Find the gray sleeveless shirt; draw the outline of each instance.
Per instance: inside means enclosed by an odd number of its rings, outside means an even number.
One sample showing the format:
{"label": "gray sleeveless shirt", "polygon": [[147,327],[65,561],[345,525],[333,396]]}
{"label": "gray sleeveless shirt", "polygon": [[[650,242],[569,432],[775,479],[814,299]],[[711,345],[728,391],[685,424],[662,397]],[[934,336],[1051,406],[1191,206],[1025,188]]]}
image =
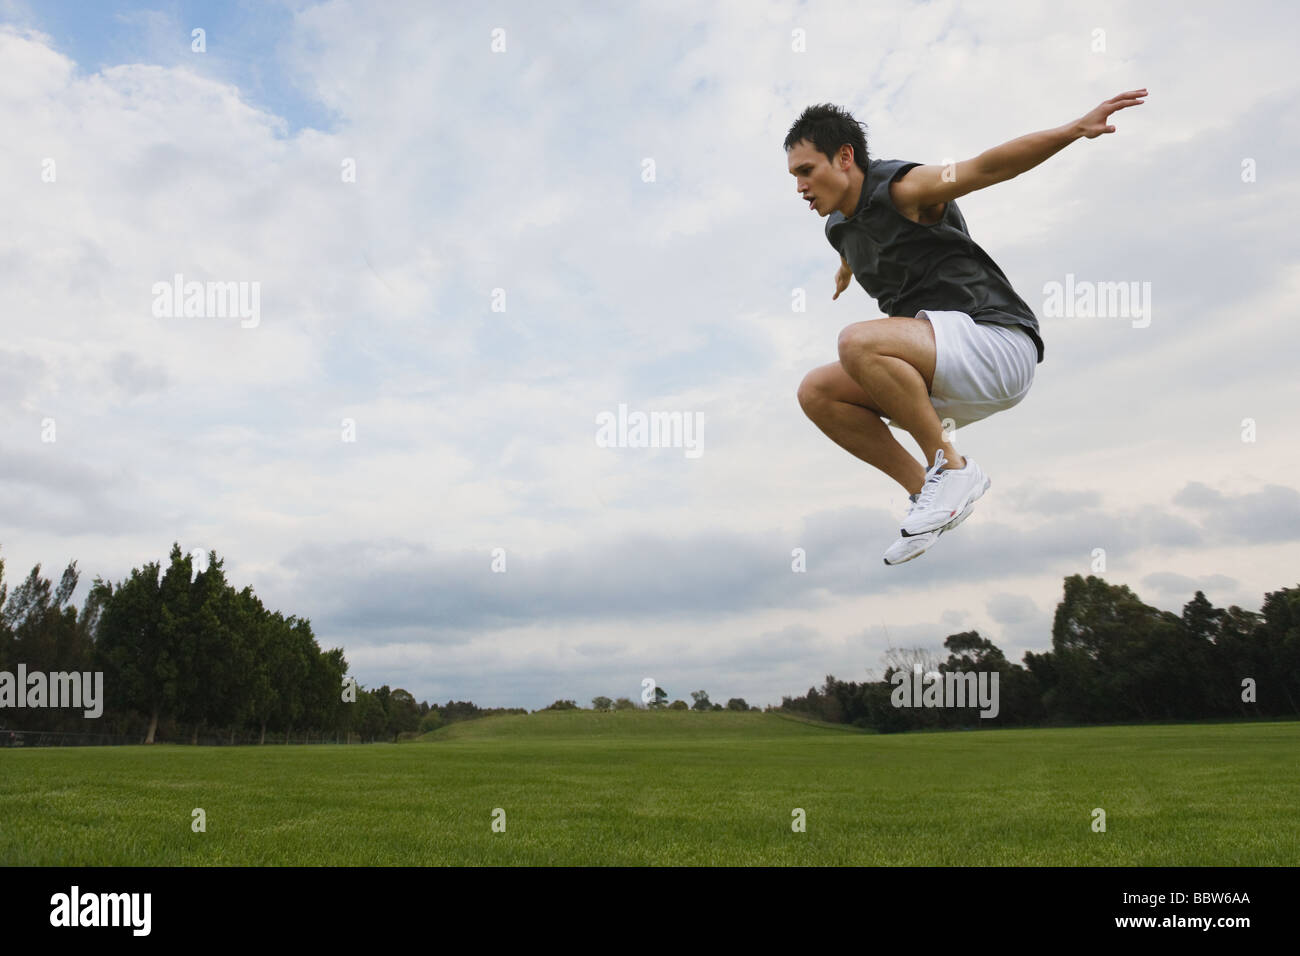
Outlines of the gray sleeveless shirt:
{"label": "gray sleeveless shirt", "polygon": [[963,311],[976,321],[1023,326],[1034,340],[1041,364],[1045,352],[1038,321],[1030,307],[1020,298],[1001,269],[970,236],[963,217],[954,200],[947,203],[940,221],[926,226],[903,217],[891,199],[888,185],[905,171],[921,164],[896,160],[870,159],[858,206],[854,214],[846,219],[837,209],[827,217],[825,232],[831,244],[849,264],[855,277],[886,315],[911,316],[924,309]]}

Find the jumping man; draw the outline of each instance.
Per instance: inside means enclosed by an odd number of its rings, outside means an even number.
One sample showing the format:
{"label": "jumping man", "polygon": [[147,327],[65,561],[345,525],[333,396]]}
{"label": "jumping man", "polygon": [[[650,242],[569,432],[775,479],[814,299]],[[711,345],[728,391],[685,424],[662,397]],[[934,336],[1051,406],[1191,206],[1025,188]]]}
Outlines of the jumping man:
{"label": "jumping man", "polygon": [[[836,299],[855,277],[887,316],[845,326],[838,339],[839,360],[810,371],[797,390],[802,409],[823,432],[849,452],[884,472],[908,490],[911,503],[898,540],[883,554],[886,565],[900,564],[926,551],[942,533],[962,523],[992,482],[978,465],[949,444],[941,416],[955,429],[1016,405],[1026,397],[1045,352],[1037,318],[994,261],[972,239],[955,201],[960,196],[1011,179],[1039,164],[1074,141],[1116,131],[1106,120],[1115,111],[1144,102],[1145,89],[1119,94],[1072,123],[1015,139],[950,167],[868,157],[864,127],[846,111],[828,104],[809,106],[789,130],[784,145],[800,197],[827,220],[825,233],[843,262],[836,276]],[[926,469],[892,437],[890,425],[911,433],[930,465]]]}

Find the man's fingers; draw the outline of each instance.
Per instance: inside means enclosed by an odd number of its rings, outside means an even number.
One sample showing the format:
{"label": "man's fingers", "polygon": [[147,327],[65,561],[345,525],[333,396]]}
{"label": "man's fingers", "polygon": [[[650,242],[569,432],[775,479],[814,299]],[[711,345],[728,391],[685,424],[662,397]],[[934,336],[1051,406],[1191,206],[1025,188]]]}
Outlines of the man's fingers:
{"label": "man's fingers", "polygon": [[1145,91],[1137,91],[1133,92],[1121,94],[1107,101],[1102,105],[1116,109],[1131,105],[1137,105],[1142,103],[1146,95]]}
{"label": "man's fingers", "polygon": [[1136,105],[1143,105],[1145,100],[1137,99],[1112,101],[1104,105],[1106,114],[1125,108]]}
{"label": "man's fingers", "polygon": [[1105,111],[1103,119],[1108,119],[1112,113],[1135,105],[1143,105],[1143,101],[1130,101],[1113,105]]}
{"label": "man's fingers", "polygon": [[1102,120],[1108,119],[1111,114],[1125,108],[1137,105],[1143,105],[1143,100],[1128,100],[1126,101],[1113,101],[1105,105],[1102,116]]}

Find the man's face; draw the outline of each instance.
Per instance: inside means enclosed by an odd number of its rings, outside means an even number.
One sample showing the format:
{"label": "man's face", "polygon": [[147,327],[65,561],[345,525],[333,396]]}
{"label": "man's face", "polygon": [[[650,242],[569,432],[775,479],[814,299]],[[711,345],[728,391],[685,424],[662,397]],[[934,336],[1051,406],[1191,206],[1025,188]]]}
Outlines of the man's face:
{"label": "man's face", "polygon": [[847,172],[840,167],[846,163],[852,163],[850,146],[842,146],[835,165],[828,161],[827,157],[806,140],[801,140],[788,150],[788,170],[796,179],[798,193],[806,201],[811,201],[809,208],[816,211],[822,216],[828,215],[842,203],[850,182]]}

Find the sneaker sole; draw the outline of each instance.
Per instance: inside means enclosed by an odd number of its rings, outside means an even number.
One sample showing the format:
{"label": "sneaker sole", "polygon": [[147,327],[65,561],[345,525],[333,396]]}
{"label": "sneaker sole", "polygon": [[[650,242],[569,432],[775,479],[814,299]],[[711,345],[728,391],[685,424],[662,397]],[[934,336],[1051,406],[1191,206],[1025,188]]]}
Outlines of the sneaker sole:
{"label": "sneaker sole", "polygon": [[920,535],[910,536],[912,538],[930,537],[930,540],[917,550],[905,557],[895,561],[890,561],[887,557],[883,559],[886,566],[895,566],[909,561],[925,553],[935,542],[942,533],[942,531],[937,532],[927,532]]}

